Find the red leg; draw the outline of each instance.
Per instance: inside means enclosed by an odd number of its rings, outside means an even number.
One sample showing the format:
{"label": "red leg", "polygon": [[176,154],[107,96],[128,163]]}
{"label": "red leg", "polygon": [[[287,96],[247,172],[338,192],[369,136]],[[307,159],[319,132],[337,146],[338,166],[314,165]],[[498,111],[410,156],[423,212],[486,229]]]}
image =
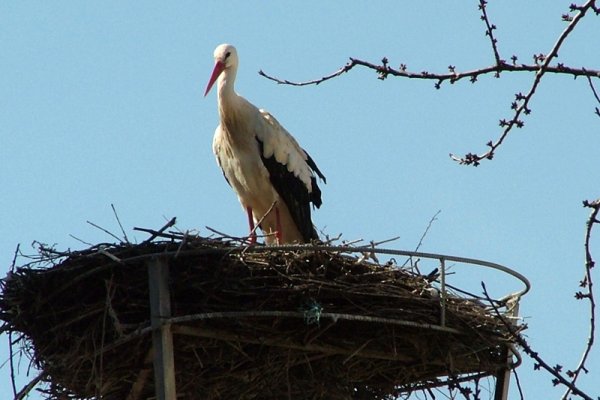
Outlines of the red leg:
{"label": "red leg", "polygon": [[251,245],[255,244],[256,243],[257,237],[255,230],[255,226],[253,216],[252,209],[249,205],[246,209],[247,212],[250,231],[249,241]]}
{"label": "red leg", "polygon": [[278,207],[275,207],[276,223],[276,237],[277,243],[278,245],[282,244],[282,228],[280,219],[280,215]]}

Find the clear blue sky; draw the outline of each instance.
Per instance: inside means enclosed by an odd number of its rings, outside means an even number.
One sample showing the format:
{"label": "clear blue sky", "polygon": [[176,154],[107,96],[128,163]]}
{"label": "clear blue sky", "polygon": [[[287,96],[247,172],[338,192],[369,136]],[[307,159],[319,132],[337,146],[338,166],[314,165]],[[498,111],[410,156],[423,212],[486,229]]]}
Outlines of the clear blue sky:
{"label": "clear blue sky", "polygon": [[[18,242],[27,253],[33,240],[73,249],[84,247],[70,235],[95,243],[112,239],[86,223],[86,219],[118,233],[110,206],[114,204],[130,236],[142,241],[146,236],[131,232],[133,226],[157,228],[176,215],[181,229],[197,229],[206,236],[206,225],[237,236],[246,233],[246,218],[215,162],[210,146],[218,118],[214,91],[205,99],[202,93],[213,66],[213,47],[226,41],[237,46],[241,61],[236,90],[258,106],[271,111],[311,154],[329,180],[323,188],[324,206],[313,215],[316,226],[332,236],[342,233],[346,239],[382,240],[400,235],[393,247],[413,250],[432,215],[442,210],[420,250],[485,259],[513,267],[530,278],[534,288],[522,302],[521,313],[529,324],[528,341],[552,364],[575,367],[587,338],[587,305],[573,298],[583,271],[583,235],[587,213],[580,201],[600,197],[598,150],[600,119],[593,114],[594,100],[585,80],[546,75],[533,102],[524,129],[515,132],[492,160],[476,168],[458,166],[447,154],[484,150],[484,144],[499,134],[498,119],[510,117],[510,104],[516,92],[528,90],[533,77],[526,74],[505,74],[499,79],[482,76],[474,86],[467,81],[435,90],[432,82],[392,79],[382,82],[370,71],[358,70],[322,85],[303,88],[279,86],[257,75],[258,69],[294,81],[320,77],[344,65],[350,56],[375,61],[386,55],[394,66],[404,63],[413,71],[443,72],[451,64],[462,70],[491,65],[493,57],[475,1],[432,2],[279,2],[269,5],[243,1],[228,2],[227,10],[218,2],[181,1],[166,7],[159,3],[57,1],[53,2],[3,2],[0,6],[0,276],[6,275]],[[515,54],[529,63],[533,53],[547,53],[566,24],[559,17],[568,10],[569,1],[538,2],[492,1],[489,10],[504,59]],[[562,49],[559,61],[572,66],[600,67],[598,16],[588,15]],[[527,399],[558,398],[564,389],[553,388],[548,375],[534,371],[528,360],[519,371]],[[0,398],[10,385],[6,336],[0,337]],[[579,383],[593,395],[600,394],[598,380],[585,375]],[[600,373],[600,352],[596,348],[588,365],[595,376]],[[476,292],[481,271],[469,269]],[[499,291],[510,292],[520,287],[509,280]],[[21,364],[19,386],[27,382],[26,367]],[[599,232],[593,249],[600,261]]]}

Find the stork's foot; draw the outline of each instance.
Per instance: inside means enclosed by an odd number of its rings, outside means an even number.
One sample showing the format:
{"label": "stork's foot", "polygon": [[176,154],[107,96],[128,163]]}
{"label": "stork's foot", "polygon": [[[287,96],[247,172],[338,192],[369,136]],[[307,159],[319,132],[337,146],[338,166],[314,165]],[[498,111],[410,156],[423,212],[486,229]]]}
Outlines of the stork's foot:
{"label": "stork's foot", "polygon": [[255,245],[257,241],[257,236],[255,232],[251,232],[249,236],[248,236],[246,240],[249,244],[250,245]]}
{"label": "stork's foot", "polygon": [[249,245],[255,245],[257,240],[257,236],[255,231],[255,227],[252,208],[248,206],[246,208],[248,219],[249,226],[250,230],[250,233],[247,239],[249,243]]}
{"label": "stork's foot", "polygon": [[275,234],[276,240],[277,245],[281,245],[283,243],[282,240],[282,225],[280,219],[279,207],[275,207],[276,221],[276,230]]}

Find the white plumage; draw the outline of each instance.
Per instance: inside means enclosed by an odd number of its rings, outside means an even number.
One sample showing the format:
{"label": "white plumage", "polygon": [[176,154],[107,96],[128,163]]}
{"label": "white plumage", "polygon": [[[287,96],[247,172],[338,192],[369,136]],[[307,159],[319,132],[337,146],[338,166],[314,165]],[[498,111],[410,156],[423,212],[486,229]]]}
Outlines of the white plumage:
{"label": "white plumage", "polygon": [[213,151],[226,179],[236,193],[241,204],[248,214],[252,244],[256,240],[256,236],[252,234],[255,223],[259,222],[267,243],[282,243],[305,242],[319,238],[311,222],[310,203],[317,207],[321,206],[321,193],[316,181],[315,174],[325,181],[325,179],[314,162],[293,137],[273,116],[264,110],[260,110],[234,91],[234,83],[238,66],[237,50],[232,45],[222,44],[214,50],[215,66],[205,92],[205,97],[214,83],[218,81],[218,106],[220,123],[216,130],[213,142]]}

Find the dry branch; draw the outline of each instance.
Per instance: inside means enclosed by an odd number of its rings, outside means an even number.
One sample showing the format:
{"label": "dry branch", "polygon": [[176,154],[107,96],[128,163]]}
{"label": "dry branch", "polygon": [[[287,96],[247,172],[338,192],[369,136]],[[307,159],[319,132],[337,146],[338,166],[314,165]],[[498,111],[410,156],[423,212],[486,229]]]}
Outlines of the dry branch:
{"label": "dry branch", "polygon": [[[296,86],[317,85],[337,77],[352,70],[358,66],[367,68],[375,71],[379,79],[383,80],[391,76],[401,78],[428,80],[436,81],[435,86],[438,90],[444,82],[455,83],[466,78],[473,83],[481,76],[492,74],[498,78],[502,72],[526,72],[535,74],[533,82],[526,94],[517,93],[511,105],[511,117],[500,119],[500,125],[502,131],[499,137],[486,143],[488,150],[480,153],[468,153],[463,156],[449,155],[453,160],[465,165],[478,166],[482,160],[493,158],[497,150],[515,127],[521,129],[524,125],[523,117],[531,112],[530,103],[544,75],[549,73],[579,77],[586,77],[594,94],[598,100],[591,78],[600,78],[600,69],[578,68],[567,66],[563,63],[551,64],[554,59],[558,57],[558,52],[566,39],[590,10],[598,15],[599,11],[595,0],[588,0],[582,5],[571,4],[570,11],[574,16],[563,14],[562,21],[569,22],[547,54],[534,54],[534,64],[517,63],[518,59],[514,54],[511,58],[512,63],[507,62],[499,53],[494,32],[497,28],[491,21],[486,8],[487,0],[479,0],[479,9],[481,13],[481,19],[486,25],[485,35],[489,37],[494,57],[494,63],[490,66],[459,72],[454,65],[448,65],[449,72],[441,73],[431,73],[427,71],[417,72],[408,71],[406,64],[402,64],[397,68],[391,67],[388,57],[383,57],[380,64],[354,58],[350,58],[348,63],[336,71],[320,78],[302,82],[298,82],[277,78],[260,70],[258,74],[277,83]],[[600,110],[597,106],[594,111],[600,116]]]}
{"label": "dry branch", "polygon": [[[586,364],[594,344],[595,340],[596,325],[595,320],[595,306],[596,306],[593,288],[592,268],[596,265],[591,252],[591,240],[593,227],[600,222],[597,215],[600,211],[600,198],[593,201],[584,200],[583,206],[592,210],[586,223],[585,238],[584,244],[585,252],[585,274],[579,285],[583,289],[575,294],[576,299],[581,300],[587,299],[590,307],[589,314],[590,318],[588,339],[585,346],[580,360],[575,369],[567,371],[567,374],[570,379],[572,384],[575,385],[579,377],[582,372],[588,372]],[[565,400],[570,396],[573,391],[569,386],[561,399]]]}

